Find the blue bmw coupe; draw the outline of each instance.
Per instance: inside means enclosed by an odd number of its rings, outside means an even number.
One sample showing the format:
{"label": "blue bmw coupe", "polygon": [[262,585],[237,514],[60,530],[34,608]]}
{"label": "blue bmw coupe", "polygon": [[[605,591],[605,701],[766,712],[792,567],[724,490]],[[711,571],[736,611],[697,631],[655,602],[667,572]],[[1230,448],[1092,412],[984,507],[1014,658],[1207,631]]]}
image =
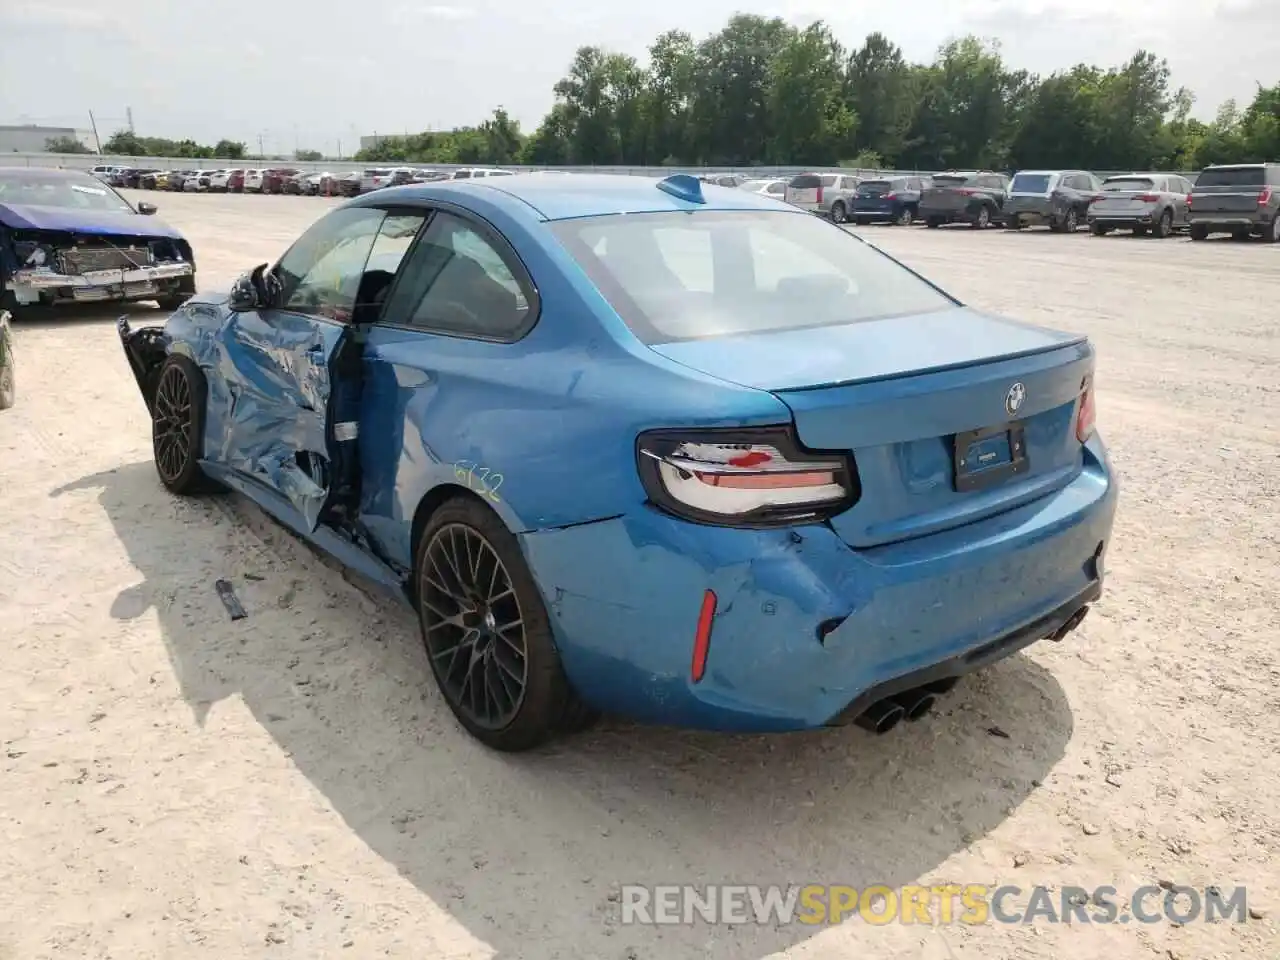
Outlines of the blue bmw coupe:
{"label": "blue bmw coupe", "polygon": [[878,733],[923,714],[960,677],[1042,638],[1063,639],[1099,597],[1118,490],[1094,420],[1094,350],[1086,338],[1016,323],[971,309],[842,228],[763,196],[674,177],[520,175],[399,187],[360,197],[324,215],[273,264],[256,267],[222,295],[196,295],[159,327],[119,327],[126,355],[152,416],[155,465],[164,487],[178,495],[232,488],[353,569],[390,587],[416,609],[433,674],[450,708],[470,733],[498,750],[524,750],[610,710],[642,721],[722,730],[777,731],[855,722]]}

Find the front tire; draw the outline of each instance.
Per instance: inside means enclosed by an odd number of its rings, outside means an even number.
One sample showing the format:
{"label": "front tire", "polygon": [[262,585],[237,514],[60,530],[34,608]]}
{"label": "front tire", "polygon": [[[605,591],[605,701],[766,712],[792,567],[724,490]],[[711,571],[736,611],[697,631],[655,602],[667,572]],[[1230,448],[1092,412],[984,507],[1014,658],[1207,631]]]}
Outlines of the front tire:
{"label": "front tire", "polygon": [[436,682],[454,716],[471,735],[489,747],[508,753],[532,749],[559,733],[583,729],[595,716],[578,698],[563,671],[545,605],[517,541],[495,513],[477,499],[461,495],[446,502],[433,513],[418,541],[415,562],[416,599],[424,644]]}
{"label": "front tire", "polygon": [[1157,239],[1164,239],[1172,234],[1172,210],[1165,210],[1157,222],[1153,229],[1153,236]]}
{"label": "front tire", "polygon": [[222,489],[204,473],[199,464],[202,447],[207,389],[204,377],[197,365],[185,356],[172,355],[165,360],[160,369],[152,402],[153,457],[161,483],[172,493],[184,496],[213,492]]}

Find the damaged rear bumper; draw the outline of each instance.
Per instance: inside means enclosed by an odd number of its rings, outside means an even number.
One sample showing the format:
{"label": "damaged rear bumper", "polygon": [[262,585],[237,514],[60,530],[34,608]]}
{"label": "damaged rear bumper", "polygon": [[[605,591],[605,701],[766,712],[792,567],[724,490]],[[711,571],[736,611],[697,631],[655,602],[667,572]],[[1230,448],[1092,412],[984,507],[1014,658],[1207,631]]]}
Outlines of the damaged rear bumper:
{"label": "damaged rear bumper", "polygon": [[156,326],[146,326],[131,329],[127,316],[122,316],[115,322],[126,358],[149,412],[154,413],[153,404],[156,382],[160,368],[168,355],[170,338],[165,328]]}
{"label": "damaged rear bumper", "polygon": [[17,270],[5,285],[19,304],[32,304],[40,302],[92,301],[146,299],[178,290],[184,279],[194,276],[193,265],[184,262],[141,267],[130,270],[109,269],[76,274],[63,274],[47,269]]}
{"label": "damaged rear bumper", "polygon": [[[1059,630],[1067,618],[1101,593],[1105,547],[1111,535],[1117,490],[1100,444],[1092,440],[1083,471],[1070,485],[1049,496],[978,524],[864,551],[851,549],[825,524],[778,530],[745,530],[691,525],[648,509],[614,520],[522,534],[522,546],[546,600],[567,674],[580,694],[595,706],[647,722],[718,730],[767,731],[802,729],[844,722],[852,705],[904,678],[977,669]],[[707,590],[717,597],[704,674],[698,683],[691,679],[694,639]]]}

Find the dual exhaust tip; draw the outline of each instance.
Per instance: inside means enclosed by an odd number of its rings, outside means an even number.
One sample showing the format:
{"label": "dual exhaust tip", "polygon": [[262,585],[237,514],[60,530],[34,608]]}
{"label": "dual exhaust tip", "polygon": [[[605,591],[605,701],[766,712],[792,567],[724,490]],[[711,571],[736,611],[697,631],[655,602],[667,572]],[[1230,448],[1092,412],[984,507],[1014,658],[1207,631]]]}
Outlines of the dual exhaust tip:
{"label": "dual exhaust tip", "polygon": [[857,725],[875,734],[883,734],[894,728],[901,721],[913,722],[921,719],[931,711],[935,704],[937,695],[947,692],[958,682],[958,678],[952,677],[899,693],[874,703],[854,720]]}
{"label": "dual exhaust tip", "polygon": [[[937,697],[951,690],[958,683],[959,677],[949,677],[895,694],[874,703],[854,720],[857,726],[876,734],[886,733],[903,721],[918,721],[932,710]],[[1089,613],[1090,606],[1086,605],[1076,610],[1048,639],[1058,643],[1078,627]]]}

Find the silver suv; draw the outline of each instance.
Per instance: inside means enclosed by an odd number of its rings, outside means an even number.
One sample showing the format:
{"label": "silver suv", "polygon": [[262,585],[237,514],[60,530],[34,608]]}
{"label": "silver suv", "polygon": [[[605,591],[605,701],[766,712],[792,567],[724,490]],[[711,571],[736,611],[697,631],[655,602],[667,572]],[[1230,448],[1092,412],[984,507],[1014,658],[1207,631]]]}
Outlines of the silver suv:
{"label": "silver suv", "polygon": [[784,193],[786,202],[805,210],[828,217],[835,223],[847,223],[855,193],[861,181],[859,177],[845,174],[807,173],[794,176],[788,184]]}

